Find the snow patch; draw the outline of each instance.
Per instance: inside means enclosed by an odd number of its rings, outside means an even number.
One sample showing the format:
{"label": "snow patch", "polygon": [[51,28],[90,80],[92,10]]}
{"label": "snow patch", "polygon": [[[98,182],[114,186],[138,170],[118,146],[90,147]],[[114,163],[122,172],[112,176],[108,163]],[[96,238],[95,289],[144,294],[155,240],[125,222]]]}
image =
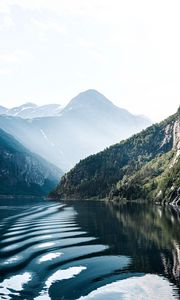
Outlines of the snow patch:
{"label": "snow patch", "polygon": [[14,115],[15,116],[16,116],[25,110],[34,108],[30,106],[28,107],[29,106],[25,107],[24,107],[18,110]]}
{"label": "snow patch", "polygon": [[42,129],[40,129],[41,133],[46,140],[50,143],[52,147],[55,147],[55,144],[51,141],[49,139],[45,133]]}
{"label": "snow patch", "polygon": [[54,110],[57,111],[61,111],[63,107],[60,105]]}
{"label": "snow patch", "polygon": [[43,130],[41,129],[40,128],[41,133],[46,140],[49,140],[47,136]]}

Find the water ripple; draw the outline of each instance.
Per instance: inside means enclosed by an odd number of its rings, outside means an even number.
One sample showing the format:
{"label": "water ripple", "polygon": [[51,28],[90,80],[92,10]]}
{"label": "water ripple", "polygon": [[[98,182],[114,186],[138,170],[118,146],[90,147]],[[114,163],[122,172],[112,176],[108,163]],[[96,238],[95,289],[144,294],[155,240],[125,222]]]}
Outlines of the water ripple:
{"label": "water ripple", "polygon": [[122,282],[129,284],[128,278],[135,276],[140,277],[144,275],[139,273],[135,274],[130,272],[130,267],[132,260],[131,256],[121,255],[115,255],[111,254],[110,246],[104,245],[96,234],[91,234],[80,226],[77,221],[77,213],[71,205],[60,204],[47,202],[42,205],[33,205],[33,207],[22,206],[21,212],[7,217],[2,220],[0,228],[1,237],[0,246],[0,268],[1,272],[0,283],[0,299],[23,299],[34,300],[62,299],[66,300],[77,299],[109,299],[104,296],[105,292],[113,290],[114,294],[120,295],[118,285],[111,285],[115,282]]}

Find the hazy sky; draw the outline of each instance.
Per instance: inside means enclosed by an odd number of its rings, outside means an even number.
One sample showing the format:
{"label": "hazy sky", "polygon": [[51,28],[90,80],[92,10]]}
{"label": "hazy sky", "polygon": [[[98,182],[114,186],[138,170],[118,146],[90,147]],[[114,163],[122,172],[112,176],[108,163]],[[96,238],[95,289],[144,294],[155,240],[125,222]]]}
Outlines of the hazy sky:
{"label": "hazy sky", "polygon": [[0,0],[0,104],[8,107],[18,105],[28,101],[34,102],[38,104],[53,103],[65,104],[78,93],[90,88],[97,89],[119,106],[127,108],[134,113],[145,114],[155,120],[159,120],[175,112],[180,102],[180,0],[57,0]]}

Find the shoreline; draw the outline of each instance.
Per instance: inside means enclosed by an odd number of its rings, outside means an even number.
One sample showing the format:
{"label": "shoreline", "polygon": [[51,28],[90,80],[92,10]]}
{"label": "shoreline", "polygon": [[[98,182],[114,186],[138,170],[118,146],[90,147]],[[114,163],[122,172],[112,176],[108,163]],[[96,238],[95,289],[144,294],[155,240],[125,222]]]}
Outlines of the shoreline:
{"label": "shoreline", "polygon": [[7,199],[22,198],[34,199],[35,198],[44,198],[44,199],[48,197],[40,195],[39,196],[37,195],[0,195],[0,199],[6,199],[7,197]]}

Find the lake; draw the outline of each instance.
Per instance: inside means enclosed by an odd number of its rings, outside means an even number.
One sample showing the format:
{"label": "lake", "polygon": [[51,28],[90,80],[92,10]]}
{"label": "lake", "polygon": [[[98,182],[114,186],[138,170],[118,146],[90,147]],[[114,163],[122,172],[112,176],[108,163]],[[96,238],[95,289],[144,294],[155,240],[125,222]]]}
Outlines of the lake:
{"label": "lake", "polygon": [[1,199],[0,210],[0,299],[4,299],[67,300],[77,299],[84,300],[94,299],[103,300],[132,299],[143,300],[147,299],[158,300],[180,299],[180,213],[171,207],[164,207],[142,203],[126,203],[122,204],[101,202],[76,201],[64,203],[39,199],[20,199]]}

